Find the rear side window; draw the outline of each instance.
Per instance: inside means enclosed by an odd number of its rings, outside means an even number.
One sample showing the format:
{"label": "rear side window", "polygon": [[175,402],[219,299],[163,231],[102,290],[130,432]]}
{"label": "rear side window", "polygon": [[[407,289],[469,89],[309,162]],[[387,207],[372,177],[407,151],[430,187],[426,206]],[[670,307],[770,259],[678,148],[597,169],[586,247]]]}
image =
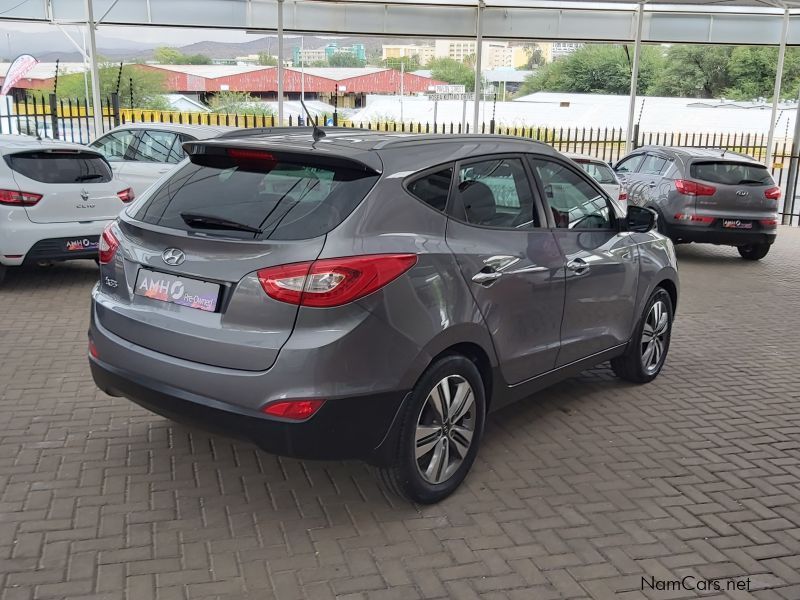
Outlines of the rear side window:
{"label": "rear side window", "polygon": [[615,174],[607,164],[578,159],[575,162],[588,174],[600,184],[618,184]]}
{"label": "rear side window", "polygon": [[433,208],[444,213],[446,207],[453,171],[452,167],[421,177],[408,184],[407,189],[410,193]]}
{"label": "rear side window", "polygon": [[50,184],[82,183],[81,184],[110,182],[113,176],[109,165],[102,157],[96,154],[87,152],[28,152],[9,155],[5,155],[6,162],[12,170],[30,179],[40,182]]}
{"label": "rear side window", "polygon": [[774,185],[774,182],[766,167],[757,164],[739,163],[728,161],[711,161],[707,162],[693,162],[690,167],[690,175],[693,179],[697,179],[714,183],[732,185]]}
{"label": "rear side window", "polygon": [[363,199],[379,177],[353,169],[329,166],[322,167],[279,161],[264,167],[233,166],[226,168],[189,163],[178,170],[135,214],[134,218],[151,224],[182,230],[245,239],[267,239],[286,240],[309,239],[325,234],[341,223]]}

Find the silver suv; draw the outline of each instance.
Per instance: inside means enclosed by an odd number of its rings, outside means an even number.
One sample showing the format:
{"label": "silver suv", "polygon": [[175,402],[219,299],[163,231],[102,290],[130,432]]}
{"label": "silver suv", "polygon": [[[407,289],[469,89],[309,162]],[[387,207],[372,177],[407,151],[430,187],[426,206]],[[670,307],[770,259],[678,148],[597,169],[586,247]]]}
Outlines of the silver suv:
{"label": "silver suv", "polygon": [[632,153],[616,164],[615,171],[627,190],[629,204],[653,208],[659,215],[659,231],[677,243],[697,242],[736,246],[743,259],[758,260],[766,256],[776,237],[778,221],[778,203],[781,193],[764,165],[745,155],[714,149],[681,148],[645,146]]}
{"label": "silver suv", "polygon": [[101,279],[93,290],[89,342],[91,368],[97,386],[113,396],[124,396],[157,413],[251,440],[266,451],[300,458],[363,459],[380,466],[387,482],[406,497],[425,504],[443,499],[462,482],[475,458],[487,413],[606,360],[626,380],[645,384],[657,376],[666,358],[679,288],[673,244],[655,231],[655,213],[635,206],[624,216],[599,185],[575,165],[545,145],[521,139],[487,136],[422,136],[331,130],[316,143],[309,132],[295,129],[281,134],[240,134],[184,145],[190,158],[167,181],[145,193],[101,236]]}

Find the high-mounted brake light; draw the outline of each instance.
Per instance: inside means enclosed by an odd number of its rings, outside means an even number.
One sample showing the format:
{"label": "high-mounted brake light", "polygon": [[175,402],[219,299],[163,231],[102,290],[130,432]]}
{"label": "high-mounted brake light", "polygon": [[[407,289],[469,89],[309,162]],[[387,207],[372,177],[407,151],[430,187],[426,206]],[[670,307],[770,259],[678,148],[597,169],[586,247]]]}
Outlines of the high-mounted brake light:
{"label": "high-mounted brake light", "polygon": [[766,199],[775,200],[779,200],[781,196],[781,191],[779,187],[775,186],[767,189],[764,193]]}
{"label": "high-mounted brake light", "polygon": [[675,185],[678,192],[685,195],[696,196],[713,196],[716,192],[716,188],[712,186],[689,180],[677,179],[679,180],[675,180]]}
{"label": "high-mounted brake light", "polygon": [[99,243],[99,261],[100,265],[109,263],[113,260],[120,243],[116,236],[114,234],[114,223],[107,225],[100,238]]}
{"label": "high-mounted brake light", "polygon": [[129,203],[135,199],[135,194],[132,188],[127,188],[118,192],[117,191],[117,195],[123,203]]}
{"label": "high-mounted brake light", "polygon": [[33,193],[17,191],[18,190],[0,190],[0,205],[15,206],[25,206],[23,207],[33,206],[41,200],[42,195]]}
{"label": "high-mounted brake light", "polygon": [[416,254],[379,254],[318,260],[313,262],[297,263],[266,268],[258,271],[258,277],[265,292],[273,299],[292,304],[313,307],[332,307],[344,305],[374,292],[392,281],[410,269],[417,261]]}
{"label": "high-mounted brake light", "polygon": [[272,153],[262,150],[242,148],[229,148],[227,151],[228,156],[233,159],[249,161],[256,161],[260,163],[276,163],[277,159]]}
{"label": "high-mounted brake light", "polygon": [[273,402],[262,407],[262,412],[265,414],[291,420],[300,421],[306,420],[315,414],[321,407],[324,403],[324,400],[318,399],[312,399],[308,400],[290,400]]}

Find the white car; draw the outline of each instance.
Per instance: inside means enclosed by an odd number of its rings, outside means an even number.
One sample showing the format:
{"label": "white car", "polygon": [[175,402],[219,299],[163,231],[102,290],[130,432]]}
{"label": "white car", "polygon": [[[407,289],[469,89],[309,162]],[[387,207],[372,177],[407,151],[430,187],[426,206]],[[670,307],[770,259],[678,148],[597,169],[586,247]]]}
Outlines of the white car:
{"label": "white car", "polygon": [[109,162],[116,175],[130,184],[136,195],[140,195],[152,184],[170,171],[186,157],[181,144],[186,142],[212,138],[237,129],[233,127],[160,123],[132,123],[117,127],[101,136],[88,146],[102,153]]}
{"label": "white car", "polygon": [[115,177],[108,163],[102,155],[81,145],[18,135],[0,135],[0,225],[0,282],[10,266],[76,259],[96,259],[98,252],[98,239],[104,228],[134,196],[130,186]]}
{"label": "white car", "polygon": [[622,209],[623,215],[627,209],[627,191],[618,178],[616,174],[610,166],[600,159],[586,155],[568,153],[565,155],[569,158],[600,184],[600,185],[609,195],[612,199],[616,200]]}

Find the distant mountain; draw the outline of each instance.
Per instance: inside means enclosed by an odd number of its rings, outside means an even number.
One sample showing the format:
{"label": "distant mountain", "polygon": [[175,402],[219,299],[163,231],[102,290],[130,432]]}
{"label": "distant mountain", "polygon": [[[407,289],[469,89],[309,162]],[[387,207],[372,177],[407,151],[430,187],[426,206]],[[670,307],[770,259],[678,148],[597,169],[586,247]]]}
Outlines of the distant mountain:
{"label": "distant mountain", "polygon": [[[78,62],[83,61],[81,55],[63,33],[54,28],[50,31],[42,31],[32,35],[9,29],[0,29],[0,56],[8,61],[23,53],[31,54],[42,62],[54,62],[57,58],[64,62]],[[115,38],[97,33],[98,54],[111,59],[121,59],[140,54],[153,48],[152,44],[143,43],[132,40]],[[82,36],[71,27],[67,27],[67,31],[78,44],[83,44]]]}

